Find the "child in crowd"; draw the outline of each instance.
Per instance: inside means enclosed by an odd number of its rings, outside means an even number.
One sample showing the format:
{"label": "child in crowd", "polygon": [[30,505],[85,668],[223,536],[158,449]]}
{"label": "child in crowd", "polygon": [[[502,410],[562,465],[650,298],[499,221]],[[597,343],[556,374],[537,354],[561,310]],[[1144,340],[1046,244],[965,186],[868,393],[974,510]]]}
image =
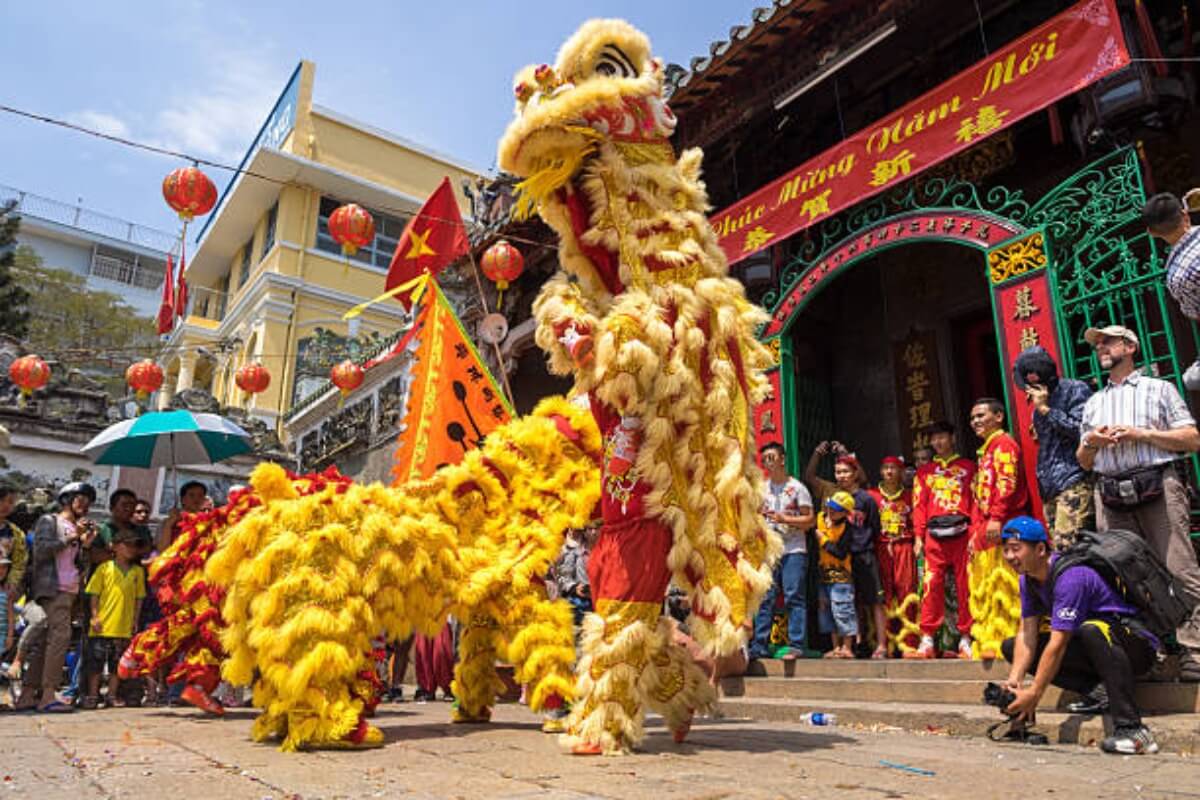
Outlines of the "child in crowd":
{"label": "child in crowd", "polygon": [[577,629],[582,623],[584,616],[593,610],[587,568],[589,552],[589,539],[595,540],[588,529],[573,529],[568,531],[561,553],[552,570],[554,581],[559,595],[571,605],[574,611],[574,623]]}
{"label": "child in crowd", "polygon": [[822,632],[831,634],[834,646],[824,657],[829,658],[849,659],[854,657],[853,652],[858,633],[851,559],[847,542],[843,541],[847,517],[855,508],[855,498],[847,491],[838,491],[829,497],[817,519],[817,538],[819,550],[819,568],[821,583],[820,612],[820,628]]}
{"label": "child in crowd", "polygon": [[146,591],[143,570],[138,561],[141,545],[136,531],[126,529],[117,533],[113,541],[114,558],[98,567],[87,584],[86,590],[91,606],[91,636],[88,643],[88,694],[82,705],[88,709],[97,707],[99,683],[102,672],[107,668],[109,674],[107,704],[118,706],[125,705],[117,693],[119,680],[117,668],[119,660],[134,632]]}

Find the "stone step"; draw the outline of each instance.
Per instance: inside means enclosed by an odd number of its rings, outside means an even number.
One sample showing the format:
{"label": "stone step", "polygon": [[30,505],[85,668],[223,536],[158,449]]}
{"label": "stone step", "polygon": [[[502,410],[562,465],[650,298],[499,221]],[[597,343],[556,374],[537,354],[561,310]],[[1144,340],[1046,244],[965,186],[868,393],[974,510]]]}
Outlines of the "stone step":
{"label": "stone step", "polygon": [[[950,704],[982,704],[982,694],[988,678],[997,679],[1004,676],[994,675],[968,679],[935,677],[871,678],[843,677],[735,677],[723,679],[721,688],[724,696],[760,699],[775,699],[811,702],[831,700],[877,703],[917,704],[931,706]],[[1179,713],[1200,713],[1200,683],[1143,683],[1138,685],[1136,697],[1140,709],[1146,712]],[[1043,696],[1040,708],[1047,710],[1061,708],[1078,697],[1074,694],[1051,686]],[[947,671],[933,668],[928,674],[938,675]]]}
{"label": "stone step", "polygon": [[970,661],[953,659],[915,660],[894,659],[880,660],[798,659],[792,662],[775,659],[762,659],[751,662],[746,674],[752,676],[816,678],[820,677],[855,678],[924,678],[978,680],[1001,680],[1007,676],[1008,665],[1001,661]]}
{"label": "stone step", "polygon": [[[1000,719],[996,710],[981,705],[878,703],[837,700],[804,701],[772,698],[731,697],[720,700],[717,713],[722,717],[772,722],[798,722],[804,713],[819,712],[837,714],[837,726],[859,726],[874,730],[894,728],[931,735],[983,736],[989,727]],[[1047,735],[1053,744],[1095,745],[1106,736],[1103,718],[1039,711],[1036,729]],[[1144,721],[1152,730],[1161,749],[1165,752],[1193,755],[1200,751],[1200,714],[1175,714],[1156,716],[1147,714]]]}

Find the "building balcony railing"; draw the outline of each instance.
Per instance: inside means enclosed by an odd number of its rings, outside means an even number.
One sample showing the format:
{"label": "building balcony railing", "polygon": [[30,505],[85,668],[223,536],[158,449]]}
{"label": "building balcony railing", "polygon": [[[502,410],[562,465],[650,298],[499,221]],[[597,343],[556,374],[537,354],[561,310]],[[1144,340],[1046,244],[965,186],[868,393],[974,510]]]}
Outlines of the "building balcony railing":
{"label": "building balcony railing", "polygon": [[0,185],[0,208],[12,201],[16,201],[16,213],[49,221],[136,245],[165,254],[175,252],[178,247],[179,237],[173,234],[86,209],[79,205],[71,205],[12,187]]}
{"label": "building balcony railing", "polygon": [[212,321],[219,322],[223,320],[227,309],[227,293],[203,287],[188,287],[188,315]]}
{"label": "building balcony railing", "polygon": [[101,253],[95,253],[92,258],[90,275],[147,290],[156,290],[161,289],[165,271],[145,266],[140,263]]}

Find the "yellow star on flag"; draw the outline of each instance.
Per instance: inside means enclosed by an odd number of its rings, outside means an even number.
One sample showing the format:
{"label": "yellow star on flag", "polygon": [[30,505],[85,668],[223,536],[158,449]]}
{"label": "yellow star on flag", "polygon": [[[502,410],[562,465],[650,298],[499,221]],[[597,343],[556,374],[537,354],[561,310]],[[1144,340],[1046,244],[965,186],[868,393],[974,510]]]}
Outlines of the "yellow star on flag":
{"label": "yellow star on flag", "polygon": [[427,243],[427,239],[432,231],[432,226],[423,233],[419,233],[413,229],[410,235],[410,249],[404,258],[409,259],[417,259],[426,255],[436,255],[436,251],[431,248]]}

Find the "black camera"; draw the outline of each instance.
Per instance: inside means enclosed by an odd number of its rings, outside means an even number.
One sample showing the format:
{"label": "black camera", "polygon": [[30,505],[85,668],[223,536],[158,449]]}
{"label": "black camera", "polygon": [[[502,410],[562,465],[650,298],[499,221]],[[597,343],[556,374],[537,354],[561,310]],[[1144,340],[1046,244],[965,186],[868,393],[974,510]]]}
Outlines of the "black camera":
{"label": "black camera", "polygon": [[1010,690],[999,684],[994,682],[988,682],[984,688],[983,697],[984,703],[998,708],[1002,712],[1007,713],[1006,710],[1016,699],[1016,695]]}

